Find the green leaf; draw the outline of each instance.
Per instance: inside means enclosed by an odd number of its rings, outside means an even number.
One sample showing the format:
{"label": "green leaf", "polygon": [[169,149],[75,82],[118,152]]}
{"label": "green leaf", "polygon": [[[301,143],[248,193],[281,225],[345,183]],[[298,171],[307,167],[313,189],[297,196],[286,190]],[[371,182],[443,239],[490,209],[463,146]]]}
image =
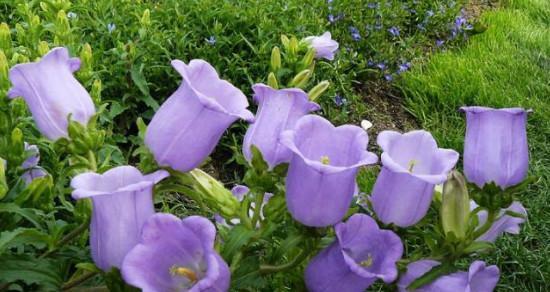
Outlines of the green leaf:
{"label": "green leaf", "polygon": [[46,234],[35,229],[27,228],[18,228],[11,231],[5,231],[0,234],[0,254],[3,254],[8,248],[24,245],[32,245],[39,249],[46,247],[49,241],[49,236]]}
{"label": "green leaf", "polygon": [[34,257],[23,255],[4,255],[0,257],[0,283],[10,283],[16,281],[23,281],[25,284],[30,285],[35,284],[41,287],[41,289],[36,289],[33,291],[60,291],[60,288],[63,282],[62,272],[59,268],[59,266],[46,259],[38,259]]}
{"label": "green leaf", "polygon": [[141,66],[134,65],[131,69],[131,77],[133,81],[138,88],[142,92],[143,96],[142,99],[145,104],[151,108],[156,111],[159,107],[158,101],[154,100],[150,93],[149,87],[145,78],[142,71],[144,66],[142,63]]}
{"label": "green leaf", "polygon": [[256,232],[247,228],[241,225],[237,225],[229,232],[228,237],[225,241],[225,244],[223,245],[222,256],[225,259],[230,262],[235,253],[249,241]]}
{"label": "green leaf", "polygon": [[18,204],[10,203],[2,203],[4,204],[0,204],[0,213],[13,213],[19,215],[24,218],[28,221],[30,222],[38,228],[41,229],[40,220],[39,216],[38,215],[40,211],[34,209],[28,208],[22,208],[17,205]]}
{"label": "green leaf", "polygon": [[484,241],[474,241],[467,247],[462,251],[467,254],[468,254],[476,252],[481,252],[495,248],[494,244],[490,242]]}
{"label": "green leaf", "polygon": [[446,264],[441,264],[441,265],[434,267],[411,283],[407,288],[407,289],[412,290],[419,288],[423,286],[431,283],[441,276],[448,273],[450,270],[450,265]]}
{"label": "green leaf", "polygon": [[520,213],[515,212],[510,210],[506,210],[504,214],[508,216],[514,217],[517,218],[526,219],[526,216]]}
{"label": "green leaf", "polygon": [[262,172],[266,171],[269,167],[267,163],[265,161],[262,154],[258,148],[254,145],[252,145],[251,148],[252,155],[252,159],[251,163],[253,168],[258,172]]}

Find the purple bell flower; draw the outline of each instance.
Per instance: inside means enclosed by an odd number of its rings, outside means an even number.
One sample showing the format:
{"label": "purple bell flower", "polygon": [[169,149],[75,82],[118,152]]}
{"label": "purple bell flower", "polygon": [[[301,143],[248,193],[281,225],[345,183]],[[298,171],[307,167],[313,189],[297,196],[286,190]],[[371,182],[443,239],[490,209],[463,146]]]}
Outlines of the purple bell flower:
{"label": "purple bell flower", "polygon": [[308,290],[312,292],[323,291],[331,291],[362,292],[379,278],[387,283],[394,281],[398,275],[396,263],[402,257],[403,245],[398,235],[391,231],[380,229],[372,218],[364,214],[354,214],[344,223],[339,223],[335,226],[336,240],[311,260],[305,271],[305,280]]}
{"label": "purple bell flower", "polygon": [[494,182],[503,189],[522,182],[527,175],[529,160],[526,126],[529,111],[519,108],[494,109],[490,108],[473,106],[474,107],[462,107],[461,110],[466,113],[466,132],[464,150],[464,170],[466,178],[480,187],[490,182]]}
{"label": "purple bell flower", "polygon": [[[242,202],[245,197],[250,191],[248,187],[244,185],[236,185],[231,189],[231,193],[236,197],[239,202]],[[218,214],[214,214],[215,221],[219,224],[227,227],[231,227],[230,224],[235,225],[239,224],[242,221],[238,218],[233,218],[229,220],[229,225],[227,222],[222,216]],[[260,219],[263,220],[264,218],[263,210],[265,206],[274,195],[271,193],[265,193],[264,196],[263,201],[260,207]],[[253,216],[256,206],[256,202],[251,202],[250,205],[251,208],[248,213],[249,217]],[[256,227],[259,227],[259,221],[258,223]]]}
{"label": "purple bell flower", "polygon": [[60,47],[52,49],[40,61],[16,65],[9,70],[9,78],[13,85],[7,94],[9,98],[23,97],[26,102],[39,130],[44,136],[53,141],[63,137],[68,137],[68,119],[70,114],[72,120],[76,121],[83,125],[87,125],[88,121],[95,113],[95,107],[89,94],[72,74],[80,68],[80,60],[76,58],[70,58],[67,48]]}
{"label": "purple bell flower", "polygon": [[156,213],[144,224],[140,242],[127,254],[122,265],[121,273],[123,278],[126,282],[147,292],[176,291],[191,291],[195,292],[208,291],[228,291],[230,282],[230,272],[228,266],[214,249],[216,230],[214,225],[204,217],[196,216],[187,217],[182,220],[171,214]]}
{"label": "purple bell flower", "polygon": [[367,151],[368,139],[367,133],[359,127],[350,125],[335,127],[328,121],[320,116],[308,115],[300,119],[293,130],[282,132],[281,143],[288,147],[293,153],[289,166],[286,182],[287,205],[290,213],[294,219],[307,226],[322,227],[332,225],[341,221],[348,209],[355,193],[356,186],[355,177],[360,166],[376,163],[377,159],[376,155]]}
{"label": "purple bell flower", "polygon": [[305,38],[304,40],[310,47],[314,48],[316,53],[315,57],[319,59],[322,58],[329,60],[334,60],[334,55],[337,50],[339,46],[338,42],[337,42],[331,38],[331,33],[327,31],[320,36],[310,36]]}
{"label": "purple bell flower", "polygon": [[[527,211],[520,202],[515,201],[507,208],[501,210],[497,218],[498,218],[493,224],[490,229],[478,238],[475,240],[480,241],[485,241],[494,242],[501,235],[506,232],[512,234],[519,234],[520,230],[520,225],[524,223],[526,219],[522,218],[515,217],[505,214],[506,211],[511,211],[522,215],[527,218]],[[478,222],[478,226],[482,226],[487,220],[487,211],[483,210],[477,213],[479,224]],[[470,203],[470,209],[473,210],[479,206],[472,200]]]}
{"label": "purple bell flower", "polygon": [[192,60],[188,65],[178,60],[173,60],[172,65],[183,77],[182,84],[164,103],[156,113],[148,127],[145,138],[145,142],[154,155],[157,162],[162,166],[168,166],[183,172],[189,171],[195,168],[211,153],[226,129],[239,118],[250,121],[254,119],[251,112],[247,110],[248,102],[245,95],[237,88],[225,80],[220,79],[216,71],[210,64],[203,60]]}
{"label": "purple bell flower", "polygon": [[[498,267],[494,265],[490,266],[486,266],[485,262],[481,261],[474,261],[470,266],[468,272],[461,271],[440,277],[431,283],[413,291],[418,292],[492,292],[498,282],[500,273]],[[401,276],[398,282],[398,288],[399,292],[408,292],[407,287],[416,279],[420,277],[434,267],[440,265],[439,262],[431,260],[421,260],[412,263],[407,266],[407,272]]]}
{"label": "purple bell flower", "polygon": [[281,132],[285,130],[292,129],[295,125],[298,119],[312,111],[319,110],[320,106],[316,103],[309,101],[308,96],[305,92],[297,88],[276,90],[264,84],[257,84],[252,87],[254,91],[254,99],[258,106],[255,121],[248,129],[244,138],[243,147],[243,154],[248,161],[252,160],[251,146],[254,145],[259,149],[271,169],[278,164],[289,161],[292,155],[291,151],[279,142]]}
{"label": "purple bell flower", "polygon": [[421,131],[413,131],[403,134],[392,131],[383,131],[378,136],[377,142],[383,150],[381,158],[383,166],[374,186],[372,194],[372,201],[374,210],[379,219],[386,224],[393,223],[401,227],[407,227],[415,224],[425,216],[431,203],[435,185],[442,183],[447,179],[448,172],[454,167],[460,154],[453,150],[438,148],[436,142],[429,132]]}
{"label": "purple bell flower", "polygon": [[26,142],[24,143],[25,151],[30,154],[28,158],[23,162],[21,166],[25,171],[21,177],[24,181],[26,185],[30,184],[34,179],[46,176],[47,172],[42,168],[38,164],[40,160],[40,155],[38,147],[35,145],[31,145]]}
{"label": "purple bell flower", "polygon": [[92,217],[90,227],[90,242],[92,257],[97,267],[108,272],[112,267],[120,268],[125,255],[138,243],[142,226],[147,219],[155,213],[153,204],[152,191],[154,184],[165,178],[169,175],[167,171],[160,170],[148,175],[144,175],[137,169],[131,166],[119,166],[101,174],[91,172],[80,174],[72,179],[71,184],[74,190],[71,196],[75,199],[91,198],[93,205]]}

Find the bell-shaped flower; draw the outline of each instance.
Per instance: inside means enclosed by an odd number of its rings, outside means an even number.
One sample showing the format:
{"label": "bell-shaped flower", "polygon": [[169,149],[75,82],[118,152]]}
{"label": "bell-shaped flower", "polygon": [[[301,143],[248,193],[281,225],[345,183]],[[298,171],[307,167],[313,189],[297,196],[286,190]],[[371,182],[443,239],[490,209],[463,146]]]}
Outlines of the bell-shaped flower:
{"label": "bell-shaped flower", "polygon": [[[490,266],[486,266],[485,262],[481,261],[474,261],[470,266],[468,272],[462,271],[443,276],[428,284],[414,290],[416,292],[492,292],[498,282],[500,273],[498,267],[494,265]],[[407,288],[412,282],[426,273],[434,267],[440,265],[439,262],[431,260],[422,260],[411,263],[407,266],[407,270],[405,274],[401,276],[398,282],[398,288],[399,292],[408,292]]]}
{"label": "bell-shaped flower", "polygon": [[459,155],[456,151],[439,148],[431,134],[425,131],[419,130],[403,134],[392,131],[383,131],[378,136],[377,142],[383,150],[381,158],[383,166],[376,180],[372,193],[372,204],[375,212],[379,219],[386,224],[393,223],[398,226],[403,227],[414,225],[425,216],[431,203],[435,185],[445,181],[449,172],[455,165],[458,159]]}
{"label": "bell-shaped flower", "polygon": [[529,158],[526,128],[528,111],[521,108],[512,108],[496,109],[474,106],[472,107],[462,107],[461,110],[466,113],[466,132],[464,148],[464,170],[466,178],[480,187],[488,183],[494,182],[503,189],[507,187],[521,183],[527,175]]}
{"label": "bell-shaped flower", "polygon": [[142,226],[148,218],[155,213],[153,204],[152,189],[155,184],[169,175],[166,171],[160,170],[148,175],[144,175],[137,169],[131,166],[120,166],[101,174],[91,172],[80,174],[72,179],[71,184],[74,190],[71,196],[75,199],[91,198],[93,207],[90,229],[90,242],[92,257],[97,267],[107,272],[113,267],[120,268],[122,261],[129,250],[133,248],[139,241]]}
{"label": "bell-shaped flower", "polygon": [[[498,237],[504,233],[515,234],[519,234],[520,230],[520,225],[524,223],[527,216],[527,212],[523,205],[519,202],[515,200],[507,209],[503,209],[499,212],[498,219],[494,221],[493,225],[486,232],[476,239],[478,241],[485,241],[494,242]],[[488,215],[486,210],[482,210],[477,213],[478,219],[478,226],[481,227],[487,220]],[[507,210],[522,216],[526,218],[517,217],[506,214]],[[479,206],[472,200],[470,203],[470,209],[473,210]]]}
{"label": "bell-shaped flower", "polygon": [[253,86],[254,94],[254,100],[258,105],[258,109],[254,122],[248,129],[244,138],[243,147],[243,154],[248,161],[252,160],[251,146],[254,145],[260,150],[264,159],[268,164],[271,169],[278,164],[289,161],[292,154],[290,150],[280,143],[280,134],[285,130],[293,129],[298,119],[312,111],[319,110],[319,105],[308,100],[308,95],[302,90],[297,88],[277,90],[263,84],[257,84]]}
{"label": "bell-shaped flower", "polygon": [[355,214],[349,218],[346,223],[339,223],[335,226],[336,240],[328,247],[315,256],[308,265],[305,272],[305,280],[307,288],[312,292],[323,291],[342,291],[351,292],[355,291],[362,292],[379,278],[387,283],[394,281],[398,275],[396,262],[401,259],[403,251],[403,245],[398,235],[391,231],[380,229],[372,218],[364,214]]}
{"label": "bell-shaped flower", "polygon": [[237,88],[228,82],[219,78],[218,73],[210,64],[203,60],[193,60],[186,64],[178,60],[174,60],[171,65],[182,75],[182,84],[164,103],[156,113],[148,127],[145,138],[145,142],[153,154],[160,166],[169,166],[179,171],[186,172],[196,168],[214,149],[225,130],[238,119],[253,120],[253,114],[247,110],[248,102],[245,95]]}
{"label": "bell-shaped flower", "polygon": [[315,57],[319,59],[322,58],[329,60],[333,60],[335,52],[338,50],[339,45],[336,41],[331,39],[331,33],[327,31],[320,36],[312,36],[306,37],[303,41],[315,50],[316,54]]}
{"label": "bell-shaped flower", "polygon": [[88,121],[95,113],[95,107],[89,94],[72,74],[80,68],[80,60],[76,58],[70,58],[67,48],[59,47],[53,49],[43,57],[40,61],[16,65],[9,70],[9,78],[14,86],[8,91],[8,97],[13,98],[20,96],[24,98],[40,132],[50,140],[56,140],[62,137],[68,137],[68,121],[69,117],[83,125],[87,125]]}
{"label": "bell-shaped flower", "polygon": [[299,119],[294,129],[283,132],[281,138],[281,143],[290,149],[293,153],[289,166],[286,181],[286,197],[288,210],[294,219],[307,226],[322,227],[333,225],[341,221],[351,204],[356,188],[356,175],[360,166],[377,163],[377,155],[367,151],[368,139],[367,133],[359,127],[350,125],[335,127],[328,121],[320,116],[308,115]]}
{"label": "bell-shaped flower", "polygon": [[147,292],[180,291],[228,291],[230,280],[230,272],[228,266],[214,249],[216,230],[213,224],[205,218],[198,216],[187,217],[182,220],[170,214],[156,213],[144,224],[140,242],[129,252],[123,262],[121,271],[123,278],[126,282]]}
{"label": "bell-shaped flower", "polygon": [[47,172],[42,168],[38,164],[40,160],[40,155],[38,147],[36,145],[32,145],[25,142],[24,144],[25,150],[28,154],[28,158],[23,162],[21,166],[25,171],[21,177],[27,185],[31,183],[34,179],[46,176]]}

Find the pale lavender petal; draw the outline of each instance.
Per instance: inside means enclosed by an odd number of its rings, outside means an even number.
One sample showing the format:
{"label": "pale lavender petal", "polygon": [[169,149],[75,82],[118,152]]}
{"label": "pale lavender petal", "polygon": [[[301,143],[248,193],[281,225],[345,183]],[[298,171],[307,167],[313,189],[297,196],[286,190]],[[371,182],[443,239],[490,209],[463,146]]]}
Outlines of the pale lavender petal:
{"label": "pale lavender petal", "polygon": [[338,42],[332,40],[330,32],[326,32],[319,36],[311,36],[304,39],[304,41],[310,45],[311,47],[315,49],[316,54],[316,58],[323,58],[329,60],[333,60],[335,52],[337,51],[339,46]]}

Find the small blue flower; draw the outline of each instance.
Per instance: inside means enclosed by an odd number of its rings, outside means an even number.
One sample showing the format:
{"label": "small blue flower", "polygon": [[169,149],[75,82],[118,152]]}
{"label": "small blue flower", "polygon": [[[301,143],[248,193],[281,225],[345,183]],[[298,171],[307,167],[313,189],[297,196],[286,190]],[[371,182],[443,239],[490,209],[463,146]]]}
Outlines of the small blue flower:
{"label": "small blue flower", "polygon": [[384,76],[385,80],[389,82],[393,81],[393,76],[391,74],[387,74],[385,75]]}
{"label": "small blue flower", "polygon": [[416,9],[411,9],[409,10],[410,14],[414,14],[413,15],[417,13]]}
{"label": "small blue flower", "polygon": [[436,46],[439,47],[443,46],[445,42],[444,40],[436,40]]}
{"label": "small blue flower", "polygon": [[377,23],[376,23],[374,28],[376,29],[374,30],[381,30],[383,27],[382,23],[377,21]]}
{"label": "small blue flower", "polygon": [[371,67],[375,65],[375,64],[372,60],[368,60],[367,63],[368,66]]}
{"label": "small blue flower", "polygon": [[213,36],[211,36],[208,38],[204,40],[209,44],[213,46],[214,45],[215,45],[217,40],[216,40],[215,36],[211,35]]}
{"label": "small blue flower", "polygon": [[458,16],[455,20],[455,25],[454,25],[456,29],[459,29],[463,27],[466,23],[466,18],[462,16]]}
{"label": "small blue flower", "polygon": [[399,66],[397,73],[400,74],[405,72],[409,70],[411,66],[411,63],[410,62],[406,62],[400,65]]}
{"label": "small blue flower", "polygon": [[397,37],[400,35],[400,29],[398,27],[392,26],[394,27],[391,27],[388,31],[392,36]]}
{"label": "small blue flower", "polygon": [[379,3],[371,2],[367,4],[367,7],[370,9],[378,9],[379,7]]}
{"label": "small blue flower", "polygon": [[378,68],[382,71],[384,71],[387,67],[385,63],[383,62],[379,63],[375,66]]}
{"label": "small blue flower", "polygon": [[107,25],[107,29],[109,33],[111,33],[116,29],[116,25],[114,23],[110,23]]}
{"label": "small blue flower", "polygon": [[333,14],[329,14],[327,18],[330,23],[332,24],[336,22],[336,20]]}
{"label": "small blue flower", "polygon": [[424,23],[420,23],[416,25],[419,30],[422,31],[426,31],[425,25]]}
{"label": "small blue flower", "polygon": [[340,107],[346,105],[347,103],[347,99],[342,97],[343,96],[337,95],[334,97],[334,101],[336,105]]}
{"label": "small blue flower", "polygon": [[73,12],[69,12],[68,11],[67,16],[69,19],[73,19],[77,18],[77,14]]}
{"label": "small blue flower", "polygon": [[435,14],[433,10],[429,10],[426,12],[426,16],[429,17],[431,17],[435,15]]}
{"label": "small blue flower", "polygon": [[356,27],[350,26],[349,29],[353,40],[355,41],[359,41],[361,38],[361,36],[358,29]]}

